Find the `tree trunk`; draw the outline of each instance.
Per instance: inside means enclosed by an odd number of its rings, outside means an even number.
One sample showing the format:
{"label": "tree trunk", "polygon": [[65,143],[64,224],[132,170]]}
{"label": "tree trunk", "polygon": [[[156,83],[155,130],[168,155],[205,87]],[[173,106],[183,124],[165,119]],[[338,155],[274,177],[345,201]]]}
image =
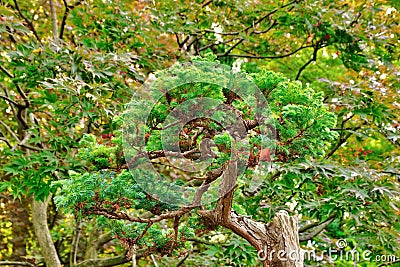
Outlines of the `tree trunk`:
{"label": "tree trunk", "polygon": [[230,222],[229,220],[225,226],[248,241],[257,249],[259,257],[263,263],[263,266],[276,267],[303,267],[303,254],[299,244],[298,225],[297,219],[288,215],[287,211],[279,211],[274,217],[271,223],[264,224],[236,214],[237,213],[232,212]]}
{"label": "tree trunk", "polygon": [[44,201],[38,201],[32,200],[32,220],[34,228],[35,233],[38,239],[39,244],[47,267],[62,267],[59,259],[48,227],[47,218],[47,207],[50,196]]}
{"label": "tree trunk", "polygon": [[207,219],[212,226],[220,225],[229,229],[240,236],[246,239],[258,252],[259,257],[262,262],[264,267],[303,267],[303,255],[299,244],[298,223],[296,217],[290,217],[286,211],[281,211],[276,214],[271,222],[266,224],[252,220],[244,216],[238,214],[232,210],[232,204],[237,174],[237,162],[232,159],[229,163],[223,175],[223,178],[219,186],[219,197],[216,208],[212,210],[199,210],[198,214]]}
{"label": "tree trunk", "polygon": [[51,12],[52,23],[53,37],[55,42],[58,43],[58,37],[59,39],[58,32],[58,27],[57,16],[55,4],[54,0],[49,0],[50,4],[50,8]]}

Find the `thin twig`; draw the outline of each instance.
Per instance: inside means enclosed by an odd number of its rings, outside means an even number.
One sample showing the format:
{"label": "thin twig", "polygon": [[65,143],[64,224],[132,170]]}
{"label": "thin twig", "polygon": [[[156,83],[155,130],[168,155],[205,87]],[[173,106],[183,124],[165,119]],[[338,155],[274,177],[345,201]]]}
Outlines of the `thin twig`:
{"label": "thin twig", "polygon": [[64,5],[65,9],[62,20],[61,24],[60,29],[59,39],[61,40],[63,38],[65,26],[66,26],[66,21],[68,17],[70,11],[80,4],[83,1],[81,0],[77,1],[76,3],[72,5],[68,5],[68,2],[65,0],[63,0]]}
{"label": "thin twig", "polygon": [[176,266],[177,267],[181,266],[189,256],[189,252],[187,252],[184,257],[180,260]]}
{"label": "thin twig", "polygon": [[323,230],[336,218],[336,214],[334,215],[333,215],[325,221],[316,226],[315,229],[308,233],[299,235],[299,241],[305,241],[309,240],[313,238],[317,235]]}
{"label": "thin twig", "polygon": [[1,141],[5,142],[8,146],[10,148],[14,147],[10,144],[10,143],[8,139],[3,137],[0,137],[0,141]]}
{"label": "thin twig", "polygon": [[27,262],[13,261],[0,261],[0,265],[15,265],[24,266],[35,267],[35,265],[31,263]]}
{"label": "thin twig", "polygon": [[0,99],[1,98],[5,100],[18,107],[22,107],[22,106],[13,100],[6,96],[0,95]]}
{"label": "thin twig", "polygon": [[0,124],[4,125],[3,126],[7,131],[8,132],[10,133],[15,140],[19,143],[20,141],[16,134],[7,126],[9,125],[7,125],[1,120],[0,119]]}
{"label": "thin twig", "polygon": [[158,267],[158,265],[153,254],[150,255],[150,256],[153,262],[155,267]]}
{"label": "thin twig", "polygon": [[2,70],[6,75],[7,76],[12,79],[12,80],[14,84],[17,89],[17,90],[20,95],[24,100],[25,104],[24,106],[21,106],[21,108],[25,108],[29,107],[29,101],[26,95],[22,90],[18,84],[18,83],[14,81],[15,76],[13,75],[6,69],[2,66],[0,64],[0,70]]}
{"label": "thin twig", "polygon": [[75,265],[76,265],[77,261],[76,262],[77,257],[79,242],[81,231],[82,221],[80,218],[77,222],[73,239],[72,245],[71,249],[72,248],[70,255],[70,264]]}
{"label": "thin twig", "polygon": [[17,0],[13,0],[15,7],[17,10],[19,14],[25,21],[28,25],[30,29],[33,33],[39,43],[42,44],[41,39],[37,33],[37,32],[31,20],[28,19],[22,12],[18,4]]}
{"label": "thin twig", "polygon": [[[233,54],[229,54],[225,56],[234,57],[241,58],[241,57],[257,59],[272,59],[283,58],[288,57],[294,54],[303,49],[314,47],[311,45],[307,45],[309,46],[302,46],[299,48],[287,54],[274,56],[268,56],[250,55]],[[222,56],[221,54],[217,56]]]}
{"label": "thin twig", "polygon": [[312,58],[303,65],[299,70],[296,76],[295,80],[298,80],[303,70],[310,64],[314,61],[316,61],[317,57],[317,55],[318,51],[321,47],[319,42],[317,42],[314,48]]}

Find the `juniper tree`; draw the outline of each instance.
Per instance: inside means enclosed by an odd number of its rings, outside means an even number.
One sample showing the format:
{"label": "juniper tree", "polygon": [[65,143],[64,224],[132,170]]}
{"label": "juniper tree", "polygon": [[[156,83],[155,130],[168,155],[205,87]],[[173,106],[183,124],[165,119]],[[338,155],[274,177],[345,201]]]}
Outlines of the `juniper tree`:
{"label": "juniper tree", "polygon": [[[322,158],[331,141],[337,137],[336,132],[329,130],[336,125],[336,117],[323,103],[323,95],[297,81],[290,81],[281,75],[265,70],[251,75],[241,72],[232,72],[230,68],[215,62],[215,57],[211,54],[203,58],[197,57],[187,64],[179,64],[158,73],[134,95],[124,114],[114,120],[116,131],[110,141],[99,145],[94,135],[85,135],[81,142],[80,156],[87,162],[88,171],[84,173],[71,172],[69,180],[58,182],[61,188],[56,199],[57,205],[81,216],[95,216],[99,224],[112,230],[130,252],[130,256],[136,255],[136,248],[146,249],[146,253],[175,254],[183,253],[188,247],[189,239],[221,226],[230,230],[248,241],[258,252],[264,266],[302,266],[298,234],[298,220],[284,211],[277,212],[267,221],[258,221],[248,217],[241,202],[248,197],[256,195],[258,190],[267,184],[290,178],[279,169],[289,162],[304,162],[310,158]],[[286,253],[296,252],[299,258],[286,262],[277,258],[280,250]],[[165,231],[159,223],[165,220],[170,229]],[[260,160],[261,151],[268,152],[268,159]]]}

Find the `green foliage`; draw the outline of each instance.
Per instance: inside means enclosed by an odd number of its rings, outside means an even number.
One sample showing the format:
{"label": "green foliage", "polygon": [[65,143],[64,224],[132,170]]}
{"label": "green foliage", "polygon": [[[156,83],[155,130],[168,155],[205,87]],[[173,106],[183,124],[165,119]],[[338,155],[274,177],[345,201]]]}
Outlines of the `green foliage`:
{"label": "green foliage", "polygon": [[232,237],[232,239],[224,245],[216,244],[207,246],[207,250],[204,251],[204,254],[209,257],[211,257],[217,262],[219,266],[241,266],[245,263],[250,266],[255,266],[260,263],[257,259],[257,253],[253,247],[249,245],[246,241],[237,237]]}
{"label": "green foliage", "polygon": [[307,155],[315,157],[319,157],[323,156],[331,141],[335,140],[339,134],[330,130],[336,126],[336,117],[333,113],[328,111],[327,107],[323,103],[323,96],[321,92],[316,92],[308,86],[303,86],[299,81],[289,81],[281,75],[268,71],[261,71],[260,73],[254,74],[252,76],[257,85],[267,96],[268,104],[275,122],[274,125],[278,133],[277,138],[278,143],[276,144],[277,154],[284,153],[284,157],[294,158],[297,156],[301,158]]}
{"label": "green foliage", "polygon": [[[393,0],[367,2],[351,1],[228,1],[105,1],[101,0],[56,2],[60,41],[52,36],[50,6],[38,1],[4,0],[0,6],[0,123],[0,190],[5,197],[44,199],[50,195],[55,197],[60,213],[50,212],[52,232],[62,263],[67,266],[75,228],[71,213],[78,214],[84,225],[78,248],[98,234],[95,225],[111,231],[129,248],[147,224],[120,221],[99,216],[94,220],[88,215],[94,207],[110,213],[120,211],[135,216],[149,215],[156,216],[177,210],[196,189],[196,178],[204,179],[204,173],[224,167],[232,156],[231,148],[250,152],[242,156],[251,158],[251,163],[244,171],[235,191],[234,211],[267,223],[277,211],[284,209],[301,217],[301,226],[336,216],[335,220],[309,243],[317,252],[334,245],[338,238],[346,239],[350,245],[345,249],[371,250],[372,256],[399,252],[399,120],[398,75],[399,3]],[[190,174],[177,170],[163,159],[152,159],[151,164],[162,176],[155,176],[140,168],[145,162],[142,158],[135,163],[133,172],[126,171],[126,157],[133,158],[138,152],[122,153],[123,139],[120,130],[126,118],[143,119],[146,108],[151,108],[146,125],[131,124],[125,129],[145,133],[143,143],[137,142],[148,152],[164,150],[161,127],[174,121],[173,110],[180,106],[184,112],[200,114],[220,100],[237,110],[242,120],[253,121],[257,112],[267,116],[271,129],[258,126],[251,130],[244,144],[237,144],[221,123],[237,118],[225,110],[216,113],[201,125],[210,132],[203,132],[189,123],[183,126],[178,142],[182,152],[196,149],[204,138],[213,139],[215,156],[205,170]],[[256,266],[254,251],[243,241],[224,231],[227,238],[219,243],[206,245],[186,240],[196,236],[206,240],[213,234],[205,223],[193,212],[180,218],[177,238],[171,220],[151,225],[146,234],[138,240],[138,246],[152,249],[150,253],[173,256],[157,260],[173,267],[190,250],[190,254],[183,264],[190,266]],[[230,80],[211,69],[209,83],[185,64],[173,66],[174,77],[161,70],[177,62],[185,62],[194,54],[193,62],[223,62],[237,72],[238,88],[243,88],[243,98],[229,92]],[[169,96],[157,95],[157,104],[150,107],[146,101],[127,101],[139,95],[140,85],[151,72],[169,89]],[[269,112],[258,105],[247,89],[247,77],[258,86],[268,101]],[[100,252],[100,257],[125,253],[118,244],[112,243]],[[216,100],[193,110],[182,103],[206,97]],[[353,266],[354,262],[339,260],[331,263],[309,262],[312,266]],[[144,190],[143,186],[158,192],[177,205],[163,203]],[[15,227],[3,222],[2,239],[13,243],[9,229]],[[196,75],[204,81],[175,86],[177,82]],[[272,161],[258,162],[263,147],[268,149]],[[0,258],[14,254],[12,244],[0,249]],[[380,264],[365,262],[359,266],[376,266]],[[184,195],[172,194],[188,187]],[[78,260],[84,260],[84,251],[78,253]],[[12,211],[1,219],[6,222]],[[146,257],[139,264],[148,265]],[[196,151],[192,159],[202,156]],[[37,265],[43,263],[35,256]]]}

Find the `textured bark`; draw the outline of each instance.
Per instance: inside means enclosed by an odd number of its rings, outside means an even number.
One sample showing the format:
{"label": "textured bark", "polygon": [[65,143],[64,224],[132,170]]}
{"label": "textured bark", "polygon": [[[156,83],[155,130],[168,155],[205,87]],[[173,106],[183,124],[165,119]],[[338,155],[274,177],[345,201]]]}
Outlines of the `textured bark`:
{"label": "textured bark", "polygon": [[248,240],[257,250],[260,258],[265,266],[276,267],[303,267],[303,257],[299,242],[298,229],[298,223],[296,218],[289,216],[286,211],[279,211],[270,223],[266,224],[254,221],[248,218],[238,215],[233,212],[231,215],[231,219],[225,226],[232,230],[232,231]]}
{"label": "textured bark", "polygon": [[219,188],[219,199],[214,210],[199,210],[197,213],[207,219],[212,226],[220,225],[229,229],[240,236],[244,238],[256,249],[264,267],[303,267],[303,255],[299,244],[298,223],[296,217],[290,217],[286,211],[281,211],[276,214],[271,222],[266,224],[252,220],[244,216],[239,215],[232,210],[233,193],[237,175],[237,162],[233,160],[229,162]]}
{"label": "textured bark", "polygon": [[62,267],[59,259],[53,242],[51,236],[47,221],[47,208],[48,202],[50,198],[49,198],[44,201],[38,201],[32,200],[32,220],[34,228],[35,233],[38,239],[39,244],[47,267]]}
{"label": "textured bark", "polygon": [[199,211],[198,213],[209,220],[213,225],[221,225],[231,230],[235,233],[244,238],[257,250],[264,267],[303,267],[303,254],[299,244],[298,225],[297,219],[288,215],[287,211],[281,211],[277,213],[271,222],[266,224],[252,220],[246,217],[239,215],[232,211],[230,214],[229,218],[224,218],[219,223],[215,224],[217,222],[216,218],[220,218],[221,214],[216,213],[217,209],[212,211]]}
{"label": "textured bark", "polygon": [[52,23],[53,37],[55,42],[58,42],[58,26],[56,10],[55,4],[54,0],[49,0],[50,4],[50,8],[51,12]]}

